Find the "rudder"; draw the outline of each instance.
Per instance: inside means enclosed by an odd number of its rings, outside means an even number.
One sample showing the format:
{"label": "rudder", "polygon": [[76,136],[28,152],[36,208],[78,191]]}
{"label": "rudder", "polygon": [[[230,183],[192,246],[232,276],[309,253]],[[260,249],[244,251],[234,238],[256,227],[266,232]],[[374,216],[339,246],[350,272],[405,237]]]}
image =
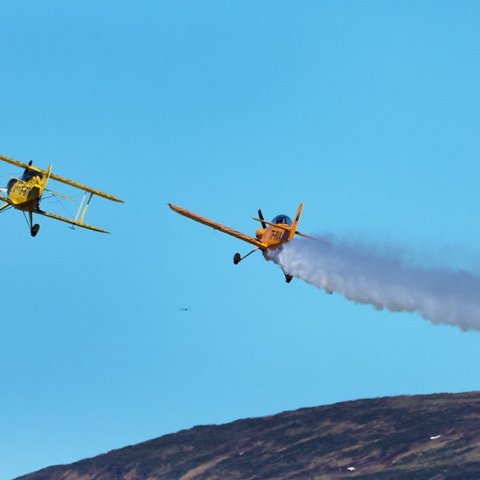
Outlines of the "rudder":
{"label": "rudder", "polygon": [[291,240],[294,236],[296,232],[297,226],[304,207],[303,203],[300,203],[299,207],[297,211],[293,222],[289,233],[288,240]]}

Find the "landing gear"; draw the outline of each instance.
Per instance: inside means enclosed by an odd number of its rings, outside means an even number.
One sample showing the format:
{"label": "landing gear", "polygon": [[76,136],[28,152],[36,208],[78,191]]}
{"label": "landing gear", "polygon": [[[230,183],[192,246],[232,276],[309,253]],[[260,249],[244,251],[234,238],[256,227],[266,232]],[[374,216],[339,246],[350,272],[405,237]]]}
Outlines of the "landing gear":
{"label": "landing gear", "polygon": [[284,269],[282,267],[282,270],[284,274],[286,283],[290,283],[292,280],[293,279],[293,275],[286,273]]}
{"label": "landing gear", "polygon": [[260,248],[256,248],[254,249],[242,257],[240,253],[235,253],[234,257],[233,258],[233,263],[236,265],[241,261],[250,255],[258,250]]}
{"label": "landing gear", "polygon": [[39,224],[35,224],[31,227],[30,232],[32,237],[35,237],[39,231],[40,230],[40,226]]}
{"label": "landing gear", "polygon": [[40,229],[40,225],[38,224],[33,224],[33,213],[34,212],[30,211],[28,213],[28,221],[25,214],[25,212],[23,212],[28,225],[30,229],[30,233],[32,237],[35,237],[38,233]]}

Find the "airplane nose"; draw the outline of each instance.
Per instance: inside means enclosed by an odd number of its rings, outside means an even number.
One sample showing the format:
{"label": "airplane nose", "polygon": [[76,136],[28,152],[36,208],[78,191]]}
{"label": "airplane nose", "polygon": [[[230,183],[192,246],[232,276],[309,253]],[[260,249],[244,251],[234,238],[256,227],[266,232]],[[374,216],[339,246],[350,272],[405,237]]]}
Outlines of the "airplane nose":
{"label": "airplane nose", "polygon": [[256,237],[259,241],[262,238],[265,232],[265,229],[261,228],[256,230]]}

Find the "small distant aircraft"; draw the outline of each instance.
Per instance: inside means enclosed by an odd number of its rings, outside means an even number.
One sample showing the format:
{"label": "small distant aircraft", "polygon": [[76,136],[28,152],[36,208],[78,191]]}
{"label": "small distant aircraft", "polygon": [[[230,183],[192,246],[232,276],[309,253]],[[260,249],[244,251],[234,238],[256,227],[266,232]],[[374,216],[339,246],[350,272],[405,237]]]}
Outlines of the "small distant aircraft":
{"label": "small distant aircraft", "polygon": [[[67,223],[71,225],[80,227],[103,233],[110,233],[101,228],[84,223],[84,218],[92,198],[95,195],[117,202],[124,202],[121,199],[114,196],[95,189],[52,173],[52,165],[48,166],[47,171],[32,165],[32,160],[27,164],[0,154],[0,160],[24,169],[22,176],[18,178],[11,178],[8,183],[6,188],[0,191],[6,192],[7,196],[0,195],[0,201],[4,202],[0,207],[0,213],[11,207],[24,212],[28,212],[28,223],[32,237],[36,236],[40,228],[40,224],[33,224],[33,214],[37,214]],[[84,191],[84,195],[75,218],[69,218],[45,211],[39,208],[43,193],[47,191],[55,196],[63,196],[46,189],[47,184],[50,179],[66,184]]]}
{"label": "small distant aircraft", "polygon": [[[258,209],[258,218],[252,218],[260,222],[262,227],[256,230],[256,238],[251,237],[180,207],[169,203],[169,207],[176,212],[191,219],[206,225],[247,242],[257,247],[242,257],[240,253],[234,253],[233,262],[235,265],[250,255],[258,250],[262,251],[263,255],[267,259],[266,253],[269,249],[276,248],[292,239],[296,235],[311,239],[315,238],[297,231],[297,227],[303,208],[303,203],[300,204],[293,222],[286,214],[277,215],[271,222],[266,221],[263,216],[262,211]],[[284,271],[286,282],[288,283],[292,280],[293,276]]]}

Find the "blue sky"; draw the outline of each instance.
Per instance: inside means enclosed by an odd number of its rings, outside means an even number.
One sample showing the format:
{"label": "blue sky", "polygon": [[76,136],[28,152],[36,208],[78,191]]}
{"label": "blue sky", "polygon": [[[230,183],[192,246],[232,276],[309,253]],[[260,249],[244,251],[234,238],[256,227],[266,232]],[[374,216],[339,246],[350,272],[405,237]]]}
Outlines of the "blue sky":
{"label": "blue sky", "polygon": [[[1,2],[1,154],[55,168],[55,172],[125,198],[124,206],[95,198],[87,220],[111,230],[111,237],[77,230],[44,218],[38,238],[31,239],[20,212],[2,213],[2,305],[0,345],[0,478],[10,478],[53,464],[69,462],[199,424],[216,423],[338,401],[386,395],[478,390],[479,335],[429,323],[417,315],[388,313],[353,304],[337,294],[329,296],[297,279],[287,286],[278,267],[256,255],[235,268],[231,261],[234,251],[248,252],[248,245],[175,215],[166,205],[171,201],[250,234],[257,227],[251,218],[260,206],[268,218],[282,212],[293,215],[300,201],[306,203],[300,230],[358,238],[372,243],[400,245],[450,266],[460,261],[474,270],[479,268],[480,95],[478,89],[480,78],[480,3],[472,1],[341,1],[59,1],[8,0]],[[1,165],[2,184],[18,172],[9,165]]]}

